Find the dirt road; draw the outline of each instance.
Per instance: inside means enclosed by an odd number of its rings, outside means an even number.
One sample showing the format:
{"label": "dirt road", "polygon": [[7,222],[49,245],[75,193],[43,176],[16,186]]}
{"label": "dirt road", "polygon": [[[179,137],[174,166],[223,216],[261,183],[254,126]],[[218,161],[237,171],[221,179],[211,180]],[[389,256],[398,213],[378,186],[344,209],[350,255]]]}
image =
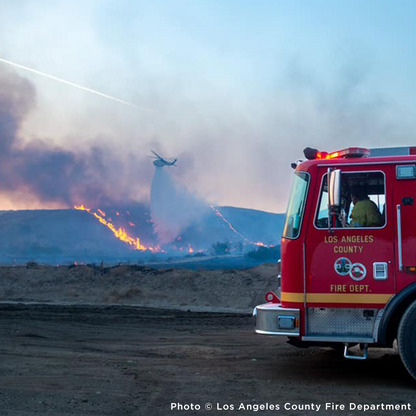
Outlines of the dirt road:
{"label": "dirt road", "polygon": [[[365,362],[348,361],[341,358],[341,354],[330,349],[297,349],[287,344],[284,339],[259,336],[253,333],[251,317],[244,315],[180,312],[142,309],[130,307],[40,306],[0,305],[0,412],[1,416],[16,415],[83,415],[112,416],[135,415],[243,415],[266,414],[299,415],[311,414],[328,415],[410,415],[416,413],[416,385],[407,374],[396,353],[379,350],[370,351],[370,358]],[[409,404],[412,410],[371,411],[349,410],[350,404]],[[171,410],[172,402],[178,405],[201,405],[201,410]],[[345,410],[324,409],[325,403],[345,404]],[[279,406],[279,410],[255,410],[259,404]],[[213,404],[213,410],[204,410],[207,403]],[[311,410],[295,409],[307,404]],[[227,405],[234,406],[234,410],[224,411]]]}

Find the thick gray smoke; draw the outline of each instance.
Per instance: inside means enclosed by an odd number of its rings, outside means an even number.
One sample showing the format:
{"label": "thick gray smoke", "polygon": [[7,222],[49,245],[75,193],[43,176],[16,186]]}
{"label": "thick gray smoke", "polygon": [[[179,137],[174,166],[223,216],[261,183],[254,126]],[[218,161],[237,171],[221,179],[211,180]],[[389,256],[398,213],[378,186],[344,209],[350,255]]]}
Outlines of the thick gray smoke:
{"label": "thick gray smoke", "polygon": [[[114,181],[119,180],[121,166],[128,170],[132,166],[141,165],[132,161],[109,160],[113,152],[101,145],[72,151],[51,144],[43,140],[37,139],[25,144],[19,135],[19,131],[25,119],[36,103],[36,91],[30,82],[16,74],[0,70],[0,191],[7,193],[18,191],[25,192],[36,197],[44,203],[56,202],[69,206],[80,203],[97,206],[111,202],[126,201],[131,201],[128,187],[123,187],[124,183],[129,181],[120,182],[118,186],[114,186]],[[133,169],[129,173],[134,176],[137,172]]]}
{"label": "thick gray smoke", "polygon": [[175,184],[168,171],[170,167],[156,167],[152,184],[151,193],[151,215],[155,230],[158,236],[159,243],[164,244],[170,242],[180,235],[181,232],[188,226],[203,218],[209,211],[209,204],[201,200],[191,193]]}

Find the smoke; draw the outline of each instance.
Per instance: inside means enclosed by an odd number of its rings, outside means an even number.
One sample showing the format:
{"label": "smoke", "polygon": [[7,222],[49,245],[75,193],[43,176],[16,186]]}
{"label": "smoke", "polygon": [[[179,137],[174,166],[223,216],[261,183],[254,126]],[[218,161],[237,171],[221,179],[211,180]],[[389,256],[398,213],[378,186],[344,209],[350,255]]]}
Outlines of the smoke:
{"label": "smoke", "polygon": [[[148,201],[153,169],[147,158],[138,158],[134,153],[157,149],[156,144],[147,145],[150,139],[169,147],[168,152],[177,156],[186,169],[169,172],[189,189],[202,193],[219,204],[255,208],[277,212],[285,209],[292,172],[289,163],[300,158],[304,147],[311,146],[330,151],[354,145],[371,146],[411,144],[415,122],[385,96],[382,88],[376,88],[371,65],[353,59],[348,55],[345,60],[352,63],[329,68],[327,78],[300,60],[291,63],[285,71],[276,67],[277,78],[270,85],[270,89],[252,95],[208,85],[194,91],[194,86],[185,76],[178,85],[177,78],[154,78],[145,83],[132,78],[132,85],[148,85],[148,92],[137,96],[137,102],[143,102],[155,110],[141,118],[126,118],[123,106],[91,106],[89,111],[76,113],[80,106],[63,105],[59,112],[49,106],[41,106],[40,113],[51,110],[52,130],[42,124],[43,116],[34,121],[31,112],[36,103],[36,92],[31,84],[18,76],[0,72],[0,192],[11,200],[24,195],[31,207],[34,195],[46,206],[66,206],[83,203],[92,206],[139,199]],[[68,123],[61,130],[78,132],[85,128],[93,136],[102,131],[109,135],[106,140],[111,146],[101,142],[92,147],[90,137],[83,143],[78,133],[73,147],[63,142],[64,133],[57,137],[62,147],[52,145],[49,139],[37,139],[25,144],[22,139],[22,126],[38,131],[51,131],[50,135],[60,134],[55,126],[60,123]],[[194,167],[190,156],[186,162],[180,152],[185,148],[195,160]]]}
{"label": "smoke", "polygon": [[[129,187],[128,183],[137,183],[137,178],[144,178],[143,183],[150,182],[150,164],[128,157],[123,159],[112,149],[103,144],[70,150],[52,144],[51,141],[37,138],[25,143],[21,136],[22,126],[36,103],[36,90],[29,81],[13,73],[0,70],[0,191],[6,194],[27,194],[27,200],[32,201],[34,197],[46,204],[50,203],[65,206],[81,203],[95,206],[105,203],[122,201],[129,202],[134,198],[134,192],[137,192],[137,185]],[[148,171],[144,167],[141,172],[139,166],[149,166]],[[128,178],[135,178],[134,182]]]}
{"label": "smoke", "polygon": [[151,213],[152,221],[160,243],[163,244],[170,242],[180,235],[181,231],[191,224],[203,218],[209,211],[208,204],[174,183],[170,175],[167,171],[168,167],[156,167],[151,189]]}

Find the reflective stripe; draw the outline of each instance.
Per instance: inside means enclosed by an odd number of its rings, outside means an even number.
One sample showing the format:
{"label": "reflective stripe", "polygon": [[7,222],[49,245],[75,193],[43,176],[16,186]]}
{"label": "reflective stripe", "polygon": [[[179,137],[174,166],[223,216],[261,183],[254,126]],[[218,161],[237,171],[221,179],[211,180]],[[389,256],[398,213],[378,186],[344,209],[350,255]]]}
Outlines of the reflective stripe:
{"label": "reflective stripe", "polygon": [[304,294],[302,293],[285,292],[281,292],[281,299],[282,301],[291,302],[304,302]]}
{"label": "reflective stripe", "polygon": [[[306,302],[313,303],[329,303],[374,304],[383,304],[387,303],[389,299],[394,295],[392,294],[345,294],[311,293],[306,295]],[[297,302],[304,303],[304,293],[282,292],[281,297],[282,301],[291,302]]]}

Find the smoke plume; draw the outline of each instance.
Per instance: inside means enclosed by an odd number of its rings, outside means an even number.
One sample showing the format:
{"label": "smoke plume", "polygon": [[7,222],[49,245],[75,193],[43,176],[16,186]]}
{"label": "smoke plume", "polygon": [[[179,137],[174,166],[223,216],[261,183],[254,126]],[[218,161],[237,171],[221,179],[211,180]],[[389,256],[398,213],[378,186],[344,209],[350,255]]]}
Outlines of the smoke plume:
{"label": "smoke plume", "polygon": [[[16,74],[0,70],[0,191],[6,194],[26,193],[28,200],[34,197],[46,204],[51,203],[59,203],[62,207],[80,203],[96,206],[105,203],[122,201],[129,202],[133,199],[131,194],[134,187],[125,186],[127,181],[125,175],[136,177],[133,183],[137,182],[137,177],[143,178],[144,174],[137,175],[137,166],[146,165],[130,158],[120,160],[115,152],[101,144],[96,146],[70,150],[51,144],[51,140],[34,139],[25,143],[21,136],[22,125],[36,103],[36,91],[30,82]],[[150,170],[148,176],[150,182]]]}

